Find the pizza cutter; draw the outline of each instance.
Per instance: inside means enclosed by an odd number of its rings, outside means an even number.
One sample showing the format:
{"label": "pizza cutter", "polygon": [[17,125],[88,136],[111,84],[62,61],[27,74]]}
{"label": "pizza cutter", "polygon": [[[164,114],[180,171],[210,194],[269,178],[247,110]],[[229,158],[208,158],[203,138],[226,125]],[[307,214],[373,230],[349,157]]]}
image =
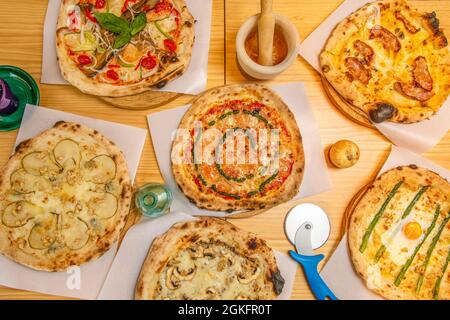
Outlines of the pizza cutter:
{"label": "pizza cutter", "polygon": [[294,207],[289,212],[285,220],[285,231],[289,240],[295,247],[297,251],[291,250],[289,252],[290,256],[302,266],[311,290],[318,300],[324,300],[328,298],[331,300],[338,300],[331,290],[328,287],[321,277],[318,271],[318,265],[325,255],[321,254],[315,255],[314,250],[321,247],[328,239],[330,232],[330,224],[326,213],[319,207],[313,204],[305,203]]}

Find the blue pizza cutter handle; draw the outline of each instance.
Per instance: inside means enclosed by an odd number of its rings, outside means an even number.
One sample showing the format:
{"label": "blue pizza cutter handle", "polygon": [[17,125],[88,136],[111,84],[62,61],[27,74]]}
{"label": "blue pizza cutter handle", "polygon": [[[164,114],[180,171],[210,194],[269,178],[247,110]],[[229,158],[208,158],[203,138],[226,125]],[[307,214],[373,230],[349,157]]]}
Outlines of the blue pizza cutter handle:
{"label": "blue pizza cutter handle", "polygon": [[290,256],[302,266],[306,277],[310,287],[313,293],[318,300],[326,300],[327,297],[331,300],[338,300],[336,296],[333,293],[328,287],[321,277],[318,271],[318,265],[324,257],[322,254],[310,256],[302,255],[292,250],[289,251]]}

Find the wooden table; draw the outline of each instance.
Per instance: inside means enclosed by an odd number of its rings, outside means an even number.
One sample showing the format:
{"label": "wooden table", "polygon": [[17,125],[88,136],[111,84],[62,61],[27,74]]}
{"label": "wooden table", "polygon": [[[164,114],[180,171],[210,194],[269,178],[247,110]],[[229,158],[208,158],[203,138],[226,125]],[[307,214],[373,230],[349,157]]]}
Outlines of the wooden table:
{"label": "wooden table", "polygon": [[[269,245],[278,250],[287,252],[292,247],[284,236],[283,227],[284,218],[289,209],[295,205],[304,202],[313,202],[325,209],[331,219],[332,231],[329,240],[319,251],[329,256],[340,240],[342,216],[347,204],[354,194],[374,177],[388,155],[391,144],[376,131],[354,124],[333,108],[326,96],[317,73],[299,56],[293,66],[270,84],[298,81],[305,83],[307,94],[320,127],[321,140],[324,148],[339,139],[351,139],[361,147],[361,158],[358,164],[349,169],[343,170],[329,168],[333,189],[328,192],[297,201],[293,201],[276,207],[259,216],[232,221],[238,226],[246,230],[254,232],[268,241]],[[0,64],[16,65],[30,72],[35,79],[40,79],[43,24],[47,4],[47,0],[22,0],[14,4],[14,11],[8,1],[0,1]],[[257,12],[259,7],[259,0],[214,0],[208,74],[208,88],[225,84],[237,83],[246,81],[237,68],[235,57],[235,37],[240,25],[248,16]],[[147,128],[145,115],[184,104],[190,101],[191,96],[183,96],[167,105],[150,111],[130,111],[114,108],[94,97],[82,94],[72,86],[40,85],[41,94],[41,105],[81,115]],[[275,11],[290,18],[298,28],[301,38],[306,38],[343,0],[276,0],[274,6]],[[147,138],[137,175],[137,185],[152,181],[162,182],[151,141]],[[437,11],[444,29],[450,30],[450,0],[431,1],[430,0],[410,1],[418,7],[427,11]],[[442,141],[424,156],[442,166],[450,169],[450,133],[447,132]],[[39,299],[54,298],[45,295],[0,287],[0,299]],[[0,164],[5,164],[10,154],[16,137],[17,131],[0,134]],[[302,271],[298,270],[292,296],[293,299],[309,299],[313,298],[304,279]]]}

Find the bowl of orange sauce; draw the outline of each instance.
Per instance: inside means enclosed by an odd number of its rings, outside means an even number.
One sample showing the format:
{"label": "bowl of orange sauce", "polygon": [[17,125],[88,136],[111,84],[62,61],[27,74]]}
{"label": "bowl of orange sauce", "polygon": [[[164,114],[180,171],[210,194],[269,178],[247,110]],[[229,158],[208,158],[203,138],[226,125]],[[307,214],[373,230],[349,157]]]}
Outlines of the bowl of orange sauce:
{"label": "bowl of orange sauce", "polygon": [[273,79],[292,65],[296,58],[299,40],[299,36],[295,26],[285,17],[274,13],[275,23],[272,57],[273,66],[265,66],[258,63],[258,54],[259,54],[257,29],[258,15],[251,16],[243,23],[238,32],[236,38],[236,43],[237,59],[240,66],[243,71],[252,78],[264,80]]}

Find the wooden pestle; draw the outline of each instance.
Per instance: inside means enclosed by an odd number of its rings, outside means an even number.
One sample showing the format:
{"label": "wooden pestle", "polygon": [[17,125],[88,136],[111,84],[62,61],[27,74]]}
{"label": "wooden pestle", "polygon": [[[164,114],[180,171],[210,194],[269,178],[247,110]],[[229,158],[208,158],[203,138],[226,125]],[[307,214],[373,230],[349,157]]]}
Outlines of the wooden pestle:
{"label": "wooden pestle", "polygon": [[273,42],[275,25],[275,21],[274,17],[272,13],[273,0],[261,0],[261,13],[259,17],[258,24],[258,40],[259,54],[258,63],[265,66],[273,66],[272,50],[273,52]]}

